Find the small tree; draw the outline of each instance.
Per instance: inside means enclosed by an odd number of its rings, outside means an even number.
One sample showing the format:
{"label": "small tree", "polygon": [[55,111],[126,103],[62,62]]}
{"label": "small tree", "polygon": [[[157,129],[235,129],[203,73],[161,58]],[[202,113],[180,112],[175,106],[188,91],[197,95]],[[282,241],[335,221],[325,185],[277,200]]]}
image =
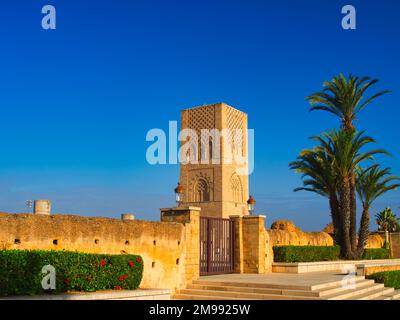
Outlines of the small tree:
{"label": "small tree", "polygon": [[381,231],[397,232],[400,231],[399,219],[396,216],[392,211],[392,210],[389,206],[382,211],[376,214],[375,216],[376,220],[376,224],[378,225],[378,230]]}
{"label": "small tree", "polygon": [[[389,168],[382,169],[376,164],[364,170],[359,167],[357,174],[357,179],[356,188],[363,207],[359,232],[357,252],[357,258],[361,258],[363,254],[366,243],[368,239],[370,218],[369,211],[372,204],[378,197],[389,191],[394,190],[400,186],[400,184],[391,182],[400,180],[400,177],[391,176]],[[388,243],[385,244],[388,246]],[[388,242],[387,238],[386,242]]]}
{"label": "small tree", "polygon": [[395,232],[400,230],[398,219],[395,214],[394,215],[391,209],[392,208],[387,207],[382,211],[375,215],[378,228],[379,231],[384,231],[385,233],[385,240],[384,247],[386,248],[390,248],[389,237],[389,233],[390,231]]}

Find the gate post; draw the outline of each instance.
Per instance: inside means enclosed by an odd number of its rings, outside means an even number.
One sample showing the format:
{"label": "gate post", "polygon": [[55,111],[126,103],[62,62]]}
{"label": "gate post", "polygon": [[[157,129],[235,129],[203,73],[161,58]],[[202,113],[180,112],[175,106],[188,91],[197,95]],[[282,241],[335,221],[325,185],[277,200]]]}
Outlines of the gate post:
{"label": "gate post", "polygon": [[184,278],[185,286],[193,281],[198,279],[200,275],[200,214],[201,208],[197,207],[178,207],[174,208],[164,208],[160,209],[161,213],[161,222],[174,222],[183,223],[185,226],[185,246],[186,250],[185,269],[185,274]]}
{"label": "gate post", "polygon": [[243,273],[243,223],[242,216],[234,215],[228,217],[232,222],[233,220],[233,225],[234,241],[232,251],[233,249],[234,265],[234,273]]}
{"label": "gate post", "polygon": [[242,228],[243,246],[243,273],[265,273],[266,269],[265,260],[266,247],[265,230],[265,216],[263,215],[254,216],[250,215],[248,216],[243,216]]}

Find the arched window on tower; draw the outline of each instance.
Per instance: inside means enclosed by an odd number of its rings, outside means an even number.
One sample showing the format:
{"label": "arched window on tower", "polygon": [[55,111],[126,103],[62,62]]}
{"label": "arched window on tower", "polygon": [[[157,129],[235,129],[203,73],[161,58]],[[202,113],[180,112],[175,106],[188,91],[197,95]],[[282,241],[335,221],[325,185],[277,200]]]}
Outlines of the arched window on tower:
{"label": "arched window on tower", "polygon": [[206,180],[202,179],[199,179],[197,182],[196,187],[194,191],[195,202],[206,202],[210,201],[210,188]]}
{"label": "arched window on tower", "polygon": [[239,203],[243,203],[243,194],[242,185],[239,176],[235,174],[231,178],[231,182],[230,180],[232,195],[232,200],[235,204],[236,205]]}

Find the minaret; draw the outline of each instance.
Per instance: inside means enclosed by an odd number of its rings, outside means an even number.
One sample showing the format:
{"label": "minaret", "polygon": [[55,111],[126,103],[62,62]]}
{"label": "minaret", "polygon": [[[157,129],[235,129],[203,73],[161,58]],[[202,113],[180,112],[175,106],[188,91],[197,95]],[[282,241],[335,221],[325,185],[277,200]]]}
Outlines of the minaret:
{"label": "minaret", "polygon": [[[182,206],[196,206],[201,208],[201,215],[211,217],[226,218],[232,215],[248,215],[247,200],[249,195],[247,167],[248,159],[247,124],[247,114],[240,111],[224,103],[219,103],[183,110],[181,114],[181,130],[193,128],[195,135],[181,142],[181,149],[183,158],[191,163],[180,163],[180,182],[184,189]],[[202,136],[202,129],[218,129],[210,136]],[[183,144],[187,146],[193,141],[197,141],[197,147],[183,149]],[[237,161],[231,152],[235,152],[241,157],[242,161]],[[228,160],[231,154],[231,161]]]}

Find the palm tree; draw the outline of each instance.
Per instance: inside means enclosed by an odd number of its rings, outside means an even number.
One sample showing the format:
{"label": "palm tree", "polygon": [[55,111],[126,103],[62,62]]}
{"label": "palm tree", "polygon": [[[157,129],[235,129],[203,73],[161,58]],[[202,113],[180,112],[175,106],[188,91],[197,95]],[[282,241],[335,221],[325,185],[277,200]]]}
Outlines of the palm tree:
{"label": "palm tree", "polygon": [[356,248],[352,241],[357,238],[356,229],[352,227],[352,213],[352,190],[351,186],[353,173],[360,164],[364,161],[372,158],[374,154],[387,152],[383,150],[377,149],[364,152],[361,150],[367,145],[376,141],[372,138],[364,135],[364,131],[357,133],[354,131],[347,131],[342,129],[338,131],[336,129],[312,138],[320,143],[317,149],[327,154],[332,160],[332,168],[336,175],[337,191],[339,202],[339,220],[341,240],[342,254],[345,258],[353,259],[356,252]]}
{"label": "palm tree", "polygon": [[339,117],[342,123],[342,127],[346,130],[354,130],[353,121],[357,119],[357,114],[375,99],[390,91],[385,90],[379,92],[364,100],[364,95],[368,88],[377,83],[380,80],[367,77],[361,77],[361,78],[351,75],[350,74],[347,80],[341,72],[338,76],[334,76],[331,81],[326,81],[322,84],[324,88],[322,92],[316,92],[305,98],[311,105],[310,111],[321,110],[332,113]]}
{"label": "palm tree", "polygon": [[337,196],[337,182],[336,175],[332,167],[332,159],[326,153],[314,148],[314,149],[303,150],[297,158],[297,159],[289,164],[290,168],[294,170],[298,173],[302,173],[303,183],[303,187],[301,187],[294,189],[295,192],[300,191],[306,191],[313,192],[329,199],[329,203],[333,227],[334,227],[334,237],[336,242],[340,244],[339,208],[339,204]]}
{"label": "palm tree", "polygon": [[[368,239],[369,233],[370,216],[369,211],[372,204],[377,198],[383,194],[400,186],[400,184],[389,184],[391,181],[400,180],[400,177],[391,176],[390,169],[388,168],[382,169],[376,164],[364,170],[359,168],[357,175],[357,183],[356,188],[363,207],[360,225],[357,250],[356,255],[357,258],[361,258],[364,251],[364,248]],[[388,210],[385,210],[383,214],[379,218],[382,223],[382,225],[388,221],[398,221],[388,214]]]}
{"label": "palm tree", "polygon": [[[389,92],[388,90],[381,91],[369,97],[364,99],[364,95],[368,89],[379,81],[378,79],[372,79],[366,76],[361,78],[351,75],[346,79],[341,72],[338,76],[334,76],[332,80],[323,82],[323,92],[316,92],[305,98],[311,105],[310,111],[321,110],[329,112],[339,117],[341,121],[343,130],[350,132],[355,131],[353,121],[357,119],[358,113],[374,100],[379,97]],[[353,252],[356,250],[356,191],[356,177],[354,171],[349,174],[350,204],[350,220],[351,238],[350,240]]]}

